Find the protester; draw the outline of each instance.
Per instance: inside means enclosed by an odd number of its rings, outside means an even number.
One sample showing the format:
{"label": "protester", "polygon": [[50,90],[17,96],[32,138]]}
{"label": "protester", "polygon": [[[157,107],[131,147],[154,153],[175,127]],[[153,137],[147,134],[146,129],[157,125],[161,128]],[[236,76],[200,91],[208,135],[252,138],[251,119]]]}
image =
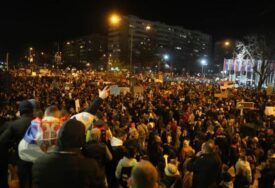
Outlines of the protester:
{"label": "protester", "polygon": [[[4,176],[0,176],[0,181],[7,181],[8,173],[8,148],[12,147],[14,152],[15,151],[12,155],[13,155],[15,160],[14,163],[16,164],[18,171],[19,182],[20,188],[29,188],[31,185],[31,164],[20,159],[18,155],[18,151],[17,149],[20,141],[23,137],[30,124],[33,117],[34,106],[32,105],[30,101],[26,100],[20,102],[19,106],[20,118],[17,120],[9,122],[6,123],[6,128],[0,136],[0,144],[1,152],[2,150],[1,155],[6,157],[6,158],[0,161],[4,163],[6,164],[0,169],[5,171],[3,175]],[[3,183],[0,184],[4,187],[7,187],[7,182]]]}
{"label": "protester", "polygon": [[42,156],[36,160],[33,166],[33,181],[34,187],[41,188],[45,187],[58,188],[62,187],[73,188],[77,187],[81,188],[94,187],[102,188],[106,187],[104,179],[104,174],[94,159],[89,159],[84,157],[81,152],[81,148],[85,145],[85,127],[83,123],[74,119],[69,120],[64,122],[58,134],[57,143],[58,148],[56,151]]}

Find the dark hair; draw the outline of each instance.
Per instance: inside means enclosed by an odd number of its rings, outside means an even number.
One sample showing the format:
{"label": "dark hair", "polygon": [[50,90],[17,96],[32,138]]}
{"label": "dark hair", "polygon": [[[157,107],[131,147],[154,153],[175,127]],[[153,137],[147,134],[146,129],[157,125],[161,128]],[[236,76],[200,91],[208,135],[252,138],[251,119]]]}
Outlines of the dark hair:
{"label": "dark hair", "polygon": [[129,147],[125,147],[125,156],[128,158],[135,158],[137,152],[137,148],[132,146],[127,146]]}
{"label": "dark hair", "polygon": [[59,110],[57,106],[53,105],[48,107],[47,107],[45,111],[45,116],[54,116],[55,117],[58,112],[59,114]]}
{"label": "dark hair", "polygon": [[214,141],[212,140],[208,140],[210,141],[205,142],[203,146],[205,151],[208,153],[213,153],[215,148],[214,147]]}

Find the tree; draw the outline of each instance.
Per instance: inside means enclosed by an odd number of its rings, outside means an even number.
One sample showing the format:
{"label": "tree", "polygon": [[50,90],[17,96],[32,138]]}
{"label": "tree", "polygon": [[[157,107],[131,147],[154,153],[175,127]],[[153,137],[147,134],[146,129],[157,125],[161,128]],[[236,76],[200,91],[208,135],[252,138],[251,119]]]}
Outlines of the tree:
{"label": "tree", "polygon": [[274,57],[275,51],[274,42],[274,38],[269,38],[265,36],[247,36],[249,37],[245,37],[243,41],[239,41],[236,43],[237,59],[249,59],[252,66],[253,66],[253,70],[256,75],[258,79],[257,87],[258,91],[260,91],[262,87],[262,86],[266,80],[274,71],[272,64],[272,61]]}

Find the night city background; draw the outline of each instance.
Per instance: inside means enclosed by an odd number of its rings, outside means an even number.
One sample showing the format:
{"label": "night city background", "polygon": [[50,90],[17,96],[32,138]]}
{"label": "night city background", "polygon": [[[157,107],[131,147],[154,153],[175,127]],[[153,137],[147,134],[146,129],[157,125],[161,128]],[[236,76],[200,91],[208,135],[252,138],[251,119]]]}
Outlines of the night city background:
{"label": "night city background", "polygon": [[173,26],[180,26],[186,29],[199,31],[210,35],[212,45],[221,40],[232,40],[239,39],[247,34],[264,33],[274,33],[274,4],[269,2],[229,1],[193,1],[187,2],[173,1],[169,2],[163,1],[106,1],[77,1],[71,2],[70,1],[45,1],[41,2],[31,1],[9,1],[1,6],[0,18],[2,27],[1,26],[0,37],[1,44],[0,51],[0,60],[4,60],[7,52],[10,52],[10,61],[15,62],[25,55],[27,48],[32,47],[39,51],[47,53],[52,53],[57,50],[57,43],[59,43],[61,51],[63,49],[62,45],[65,41],[96,33],[107,37],[108,29],[108,16],[114,12],[124,15],[133,15],[146,20],[161,22]]}
{"label": "night city background", "polygon": [[275,8],[274,0],[102,0],[2,0],[0,4],[0,188],[95,188],[254,188],[274,188],[275,182]]}

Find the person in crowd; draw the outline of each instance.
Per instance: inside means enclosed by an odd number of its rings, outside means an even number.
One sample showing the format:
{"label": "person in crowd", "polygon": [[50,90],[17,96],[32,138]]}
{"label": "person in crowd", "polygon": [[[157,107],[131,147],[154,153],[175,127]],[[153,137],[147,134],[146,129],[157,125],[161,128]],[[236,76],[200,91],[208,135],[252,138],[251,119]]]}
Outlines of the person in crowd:
{"label": "person in crowd", "polygon": [[91,131],[91,141],[84,146],[83,151],[84,156],[95,159],[100,165],[103,168],[105,168],[106,164],[112,160],[112,155],[109,149],[105,143],[101,141],[101,133],[100,129],[96,128],[93,128]]}
{"label": "person in crowd", "polygon": [[249,186],[252,182],[252,173],[251,169],[250,164],[247,160],[247,158],[246,154],[244,150],[243,149],[240,153],[239,159],[238,160],[235,166],[236,172],[235,183],[234,181],[235,186],[244,187],[249,187]]}
{"label": "person in crowd", "polygon": [[115,175],[118,180],[119,184],[119,186],[123,187],[127,187],[127,183],[128,179],[126,178],[130,177],[131,171],[133,167],[137,164],[136,156],[137,150],[137,149],[134,145],[132,146],[126,146],[125,149],[125,153],[123,157],[118,163],[117,167],[116,168]]}
{"label": "person in crowd", "polygon": [[54,151],[56,146],[57,134],[60,128],[62,122],[60,120],[60,112],[57,106],[49,106],[45,111],[45,112],[44,116],[42,120],[38,118],[37,118],[33,120],[24,137],[20,142],[18,149],[19,151],[19,155],[22,160],[30,162],[34,162],[37,158],[45,154],[45,153]]}
{"label": "person in crowd", "polygon": [[71,119],[64,122],[60,129],[57,139],[57,150],[53,152],[43,155],[37,159],[34,163],[33,168],[33,184],[35,188],[58,188],[62,187],[73,188],[77,187],[82,188],[91,188],[95,187],[102,188],[106,187],[104,179],[104,174],[97,163],[94,159],[85,158],[82,153],[81,149],[85,144],[85,128],[84,124],[79,121],[74,119]]}
{"label": "person in crowd", "polygon": [[259,188],[272,188],[274,187],[275,173],[275,150],[269,150],[268,153],[268,158],[265,164],[261,170],[260,173],[261,174],[258,183],[259,181]]}
{"label": "person in crowd", "polygon": [[115,177],[116,168],[119,162],[123,157],[125,154],[125,149],[124,142],[125,142],[127,138],[127,134],[126,130],[122,129],[123,128],[119,128],[114,131],[114,134],[110,141],[112,155],[113,157],[112,161],[111,161],[107,164],[108,166],[108,171],[105,172],[107,173],[108,185],[111,187],[116,187],[118,183],[116,176]]}
{"label": "person in crowd", "polygon": [[181,188],[183,187],[183,183],[182,178],[177,165],[172,163],[168,163],[165,168],[164,171],[164,176],[161,181],[167,188],[173,187],[176,188]]}
{"label": "person in crowd", "polygon": [[[31,164],[20,159],[18,155],[17,149],[20,141],[22,139],[32,120],[33,116],[34,107],[30,101],[26,100],[20,102],[19,107],[20,118],[17,120],[9,122],[6,123],[6,128],[2,133],[0,136],[0,148],[4,148],[2,151],[4,152],[0,155],[7,156],[8,156],[7,151],[8,153],[8,148],[13,147],[15,158],[15,163],[17,167],[18,171],[19,182],[20,188],[29,188],[31,185],[31,179],[30,175],[31,169]],[[8,157],[7,157],[1,161],[1,163],[5,163],[5,166],[0,170],[3,170],[3,176],[0,177],[0,181],[4,181],[6,182],[2,184],[5,188],[7,184],[8,168]]]}
{"label": "person in crowd", "polygon": [[217,187],[219,180],[221,172],[221,159],[215,154],[214,147],[214,141],[210,140],[202,144],[201,151],[197,153],[195,157],[188,162],[187,166],[187,170],[194,172],[193,179],[193,187],[198,188]]}
{"label": "person in crowd", "polygon": [[128,184],[130,188],[158,188],[159,186],[159,178],[157,169],[148,161],[142,160],[136,164],[131,173],[131,176],[128,182],[129,182]]}

